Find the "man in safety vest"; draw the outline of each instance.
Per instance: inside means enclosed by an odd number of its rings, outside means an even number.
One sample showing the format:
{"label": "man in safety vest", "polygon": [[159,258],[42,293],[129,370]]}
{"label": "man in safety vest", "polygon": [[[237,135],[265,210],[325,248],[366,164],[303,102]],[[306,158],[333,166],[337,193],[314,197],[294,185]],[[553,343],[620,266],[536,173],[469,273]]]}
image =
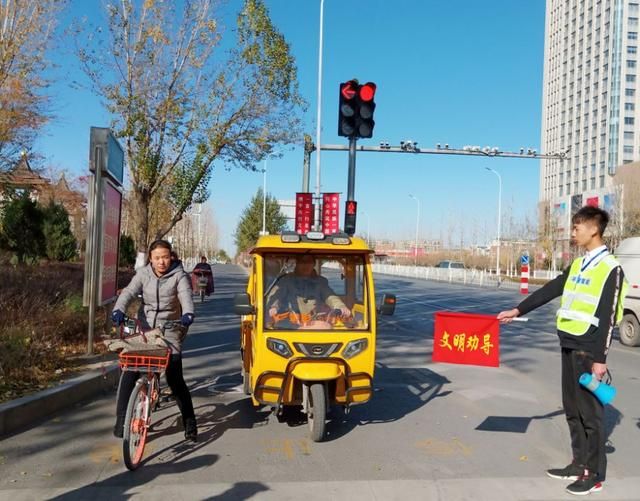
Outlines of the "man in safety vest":
{"label": "man in safety vest", "polygon": [[566,489],[570,494],[582,495],[601,490],[606,473],[604,407],[593,394],[578,383],[581,373],[591,373],[600,381],[607,372],[606,360],[611,340],[613,327],[622,318],[622,304],[627,286],[622,269],[603,243],[603,234],[609,220],[608,212],[595,207],[587,206],[580,209],[572,218],[572,238],[576,244],[586,250],[586,255],[578,258],[559,276],[532,294],[513,309],[498,313],[498,319],[507,324],[516,317],[527,313],[557,297],[562,296],[560,308],[557,312],[557,330],[561,347],[563,405],[570,432],[573,460],[567,467],[547,470],[548,477],[574,481]]}

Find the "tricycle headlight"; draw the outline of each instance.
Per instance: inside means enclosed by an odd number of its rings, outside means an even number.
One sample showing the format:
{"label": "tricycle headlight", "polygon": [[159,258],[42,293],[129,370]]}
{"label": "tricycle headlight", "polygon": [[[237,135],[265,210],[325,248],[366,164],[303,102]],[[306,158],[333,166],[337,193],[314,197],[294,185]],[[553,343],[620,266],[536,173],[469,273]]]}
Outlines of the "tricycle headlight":
{"label": "tricycle headlight", "polygon": [[267,346],[269,350],[285,358],[290,358],[293,354],[292,350],[286,341],[274,338],[266,338]]}
{"label": "tricycle headlight", "polygon": [[349,359],[357,355],[363,351],[368,347],[368,341],[365,337],[357,340],[351,341],[347,344],[342,352],[342,356],[346,359]]}

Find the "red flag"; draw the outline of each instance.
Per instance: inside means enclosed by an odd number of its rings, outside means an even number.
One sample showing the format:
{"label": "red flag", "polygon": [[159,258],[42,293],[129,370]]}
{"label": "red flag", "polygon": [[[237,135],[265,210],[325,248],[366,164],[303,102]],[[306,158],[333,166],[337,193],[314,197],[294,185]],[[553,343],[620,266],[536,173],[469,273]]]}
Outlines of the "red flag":
{"label": "red flag", "polygon": [[499,322],[495,316],[489,315],[446,312],[435,312],[434,340],[432,362],[441,362],[495,367],[499,367]]}

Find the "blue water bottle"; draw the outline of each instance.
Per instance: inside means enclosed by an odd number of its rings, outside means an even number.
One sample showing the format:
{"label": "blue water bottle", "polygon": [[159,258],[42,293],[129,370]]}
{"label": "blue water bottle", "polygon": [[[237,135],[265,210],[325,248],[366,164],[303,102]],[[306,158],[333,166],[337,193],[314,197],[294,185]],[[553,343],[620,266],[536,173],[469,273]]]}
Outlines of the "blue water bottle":
{"label": "blue water bottle", "polygon": [[600,381],[590,373],[583,373],[579,379],[579,383],[594,394],[603,405],[611,403],[616,394],[616,388],[604,382]]}

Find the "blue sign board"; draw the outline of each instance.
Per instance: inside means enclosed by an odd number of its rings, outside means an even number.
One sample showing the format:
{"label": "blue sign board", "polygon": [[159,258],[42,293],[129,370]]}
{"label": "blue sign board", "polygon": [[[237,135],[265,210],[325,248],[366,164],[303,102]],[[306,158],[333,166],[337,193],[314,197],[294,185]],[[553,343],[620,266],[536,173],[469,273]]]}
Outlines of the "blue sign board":
{"label": "blue sign board", "polygon": [[529,255],[527,254],[525,254],[521,256],[520,263],[522,265],[528,265],[529,263]]}
{"label": "blue sign board", "polygon": [[102,172],[107,175],[120,186],[123,184],[124,166],[124,150],[109,128],[91,127],[90,134],[90,170],[95,171],[97,162],[100,166]]}

